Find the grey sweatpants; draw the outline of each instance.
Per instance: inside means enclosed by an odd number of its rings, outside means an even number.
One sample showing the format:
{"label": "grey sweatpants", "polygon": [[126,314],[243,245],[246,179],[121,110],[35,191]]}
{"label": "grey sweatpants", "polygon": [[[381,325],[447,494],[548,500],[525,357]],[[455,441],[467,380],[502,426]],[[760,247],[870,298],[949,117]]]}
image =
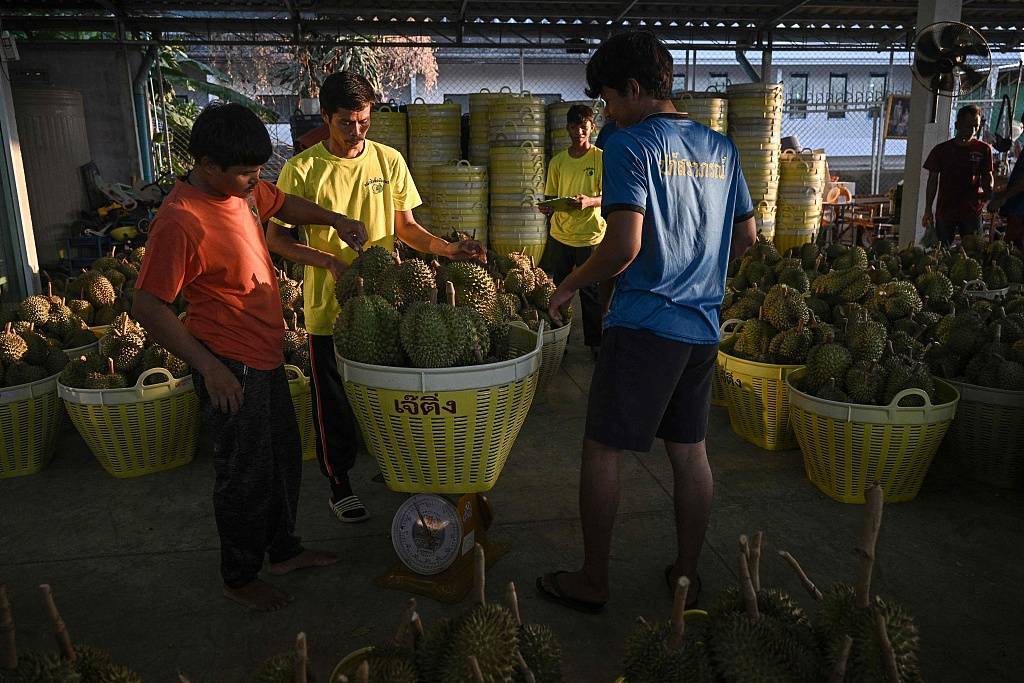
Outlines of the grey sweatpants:
{"label": "grey sweatpants", "polygon": [[243,401],[236,416],[221,412],[211,401],[202,376],[196,371],[194,378],[204,425],[214,439],[214,462],[216,477],[213,499],[215,516],[221,543],[221,571],[224,583],[231,588],[240,588],[256,578],[267,554],[271,563],[286,561],[304,550],[294,532],[301,477],[301,451],[299,431],[283,365],[271,371],[254,370],[236,361],[220,358],[243,386]]}

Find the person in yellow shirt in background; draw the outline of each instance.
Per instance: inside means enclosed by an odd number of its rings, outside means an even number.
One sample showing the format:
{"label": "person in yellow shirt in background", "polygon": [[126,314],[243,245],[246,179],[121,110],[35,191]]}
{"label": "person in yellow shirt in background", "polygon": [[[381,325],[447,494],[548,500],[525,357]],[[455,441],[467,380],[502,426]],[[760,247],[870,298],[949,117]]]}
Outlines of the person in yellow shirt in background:
{"label": "person in yellow shirt in background", "polygon": [[[416,222],[411,211],[422,203],[403,156],[395,149],[367,139],[375,93],[369,81],[352,71],[344,71],[327,76],[320,89],[321,114],[331,136],[288,160],[279,175],[278,187],[363,223],[368,237],[365,246],[379,245],[391,252],[396,237],[416,251],[454,259],[485,258],[485,247],[472,239],[452,244],[429,233]],[[357,426],[336,365],[332,331],[339,309],[334,294],[335,280],[357,256],[332,227],[315,225],[290,226],[273,219],[268,225],[267,244],[271,251],[305,267],[303,290],[305,322],[309,335],[312,403],[316,448],[320,468],[331,484],[330,508],[341,522],[362,522],[370,515],[352,488],[348,476],[357,452]]]}
{"label": "person in yellow shirt in background", "polygon": [[[595,127],[595,110],[585,105],[572,105],[566,115],[570,147],[554,156],[549,164],[545,193],[548,198],[571,197],[572,208],[564,211],[541,207],[541,212],[551,216],[550,230],[540,266],[558,285],[575,268],[583,265],[604,236],[606,223],[601,214],[602,172],[602,151],[589,141]],[[601,342],[602,314],[598,282],[579,290],[581,300],[584,342],[596,357]]]}

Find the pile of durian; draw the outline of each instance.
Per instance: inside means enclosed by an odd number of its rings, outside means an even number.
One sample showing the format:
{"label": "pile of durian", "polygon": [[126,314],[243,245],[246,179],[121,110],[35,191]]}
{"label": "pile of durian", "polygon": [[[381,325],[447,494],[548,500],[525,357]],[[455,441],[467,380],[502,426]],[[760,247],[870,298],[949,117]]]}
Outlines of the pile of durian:
{"label": "pile of durian", "polygon": [[913,620],[896,602],[871,595],[871,580],[882,510],[883,491],[876,485],[866,492],[865,520],[856,549],[858,564],[855,585],[837,584],[822,594],[791,555],[783,551],[778,554],[791,565],[816,604],[810,617],[787,592],[776,588],[761,588],[759,574],[763,535],[759,532],[751,543],[741,536],[739,559],[740,585],[718,593],[705,620],[687,622],[683,611],[690,582],[683,576],[677,586],[671,621],[651,623],[641,619],[626,641],[622,675],[627,683],[749,683],[755,681],[817,683],[821,681],[872,682],[920,682],[918,631]]}
{"label": "pile of durian", "polygon": [[86,324],[61,297],[54,296],[51,289],[51,294],[30,296],[19,303],[0,305],[0,386],[13,387],[41,380],[59,373],[63,370],[68,360],[64,350],[78,348],[95,343],[96,339]]}
{"label": "pile of durian", "polygon": [[130,311],[135,283],[140,271],[146,247],[137,247],[128,252],[126,257],[107,256],[96,259],[86,271],[64,285],[64,292],[68,299],[68,306],[90,326],[102,326],[111,324],[118,315]]}
{"label": "pile of durian", "polygon": [[60,647],[60,652],[18,652],[13,617],[5,586],[0,583],[0,624],[6,627],[0,634],[0,683],[112,683],[142,683],[142,678],[132,670],[115,662],[107,652],[97,648],[72,642],[66,625],[59,613],[50,586],[46,584],[41,585],[40,589],[55,631],[56,639]]}
{"label": "pile of durian", "polygon": [[[166,368],[175,379],[187,376],[191,371],[187,364],[151,340],[143,327],[130,319],[127,313],[121,313],[114,320],[99,342],[97,350],[70,361],[61,373],[60,383],[69,387],[93,390],[118,389],[134,386],[143,372],[155,368]],[[165,381],[164,377],[152,376],[146,382],[155,383]]]}
{"label": "pile of durian", "polygon": [[[1018,292],[987,298],[971,295],[968,283],[980,276],[988,278],[987,290],[1002,289],[998,285],[1022,280],[1021,255],[1002,241],[979,245],[979,240],[965,240],[966,246],[979,251],[909,248],[897,253],[889,241],[877,240],[869,252],[858,246],[832,245],[823,251],[816,244],[806,244],[781,256],[770,241],[761,236],[742,259],[732,261],[721,318],[743,320],[734,334],[723,339],[721,349],[727,354],[756,362],[808,366],[796,388],[824,399],[855,404],[886,405],[902,390],[918,387],[935,400],[933,375],[1001,389],[1024,390],[1024,298]],[[909,396],[907,405],[921,399]]]}
{"label": "pile of durian", "polygon": [[348,360],[378,365],[429,368],[446,368],[507,360],[513,352],[509,345],[510,323],[521,322],[537,331],[542,319],[549,328],[554,325],[546,310],[555,287],[548,276],[522,253],[493,258],[494,271],[469,261],[427,262],[418,258],[403,259],[375,245],[359,256],[336,282],[335,294],[341,309],[332,334],[339,354]]}
{"label": "pile of durian", "polygon": [[[410,600],[394,635],[374,647],[354,671],[330,682],[447,683],[506,681],[514,683],[562,683],[561,644],[550,628],[543,625],[522,623],[514,584],[509,583],[504,604],[486,602],[485,596],[484,551],[478,543],[474,550],[474,595],[476,604],[458,618],[441,620],[425,630],[416,609],[415,600]],[[293,683],[297,680],[313,680],[309,670],[304,637],[300,634],[296,649],[267,660],[253,678],[259,683]]]}
{"label": "pile of durian", "polygon": [[308,333],[304,326],[302,281],[293,279],[288,275],[290,269],[286,268],[278,271],[278,285],[284,318],[285,330],[283,346],[285,363],[296,366],[308,377],[310,373],[310,362],[308,340]]}

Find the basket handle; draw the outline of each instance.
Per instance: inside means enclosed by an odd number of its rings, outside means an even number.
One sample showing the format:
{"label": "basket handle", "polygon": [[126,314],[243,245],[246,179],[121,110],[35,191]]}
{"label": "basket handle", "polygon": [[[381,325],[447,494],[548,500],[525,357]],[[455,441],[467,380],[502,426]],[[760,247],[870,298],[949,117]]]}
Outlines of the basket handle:
{"label": "basket handle", "polygon": [[388,104],[383,104],[378,107],[376,111],[379,112],[392,112],[394,111],[390,105]]}
{"label": "basket handle", "polygon": [[[303,386],[309,382],[302,371],[299,367],[289,364],[285,364],[284,369],[289,382],[296,381],[301,382]],[[296,376],[293,378],[289,377],[292,375]]]}
{"label": "basket handle", "polygon": [[[146,391],[160,386],[169,385],[175,382],[175,379],[168,369],[162,367],[158,367],[147,370],[140,374],[139,378],[134,388],[140,395]],[[162,375],[167,379],[157,384],[145,384],[146,380],[151,377],[158,375]]]}
{"label": "basket handle", "polygon": [[426,102],[423,97],[419,96],[420,97],[416,97],[413,101],[412,104],[424,104],[425,106]]}
{"label": "basket handle", "polygon": [[509,94],[513,94],[510,86],[506,85],[502,86],[501,86],[497,92],[500,94],[508,93]]}
{"label": "basket handle", "polygon": [[896,409],[900,408],[900,402],[905,398],[909,396],[916,396],[922,398],[925,404],[924,408],[931,408],[932,404],[930,398],[926,392],[918,388],[909,388],[901,391],[896,394],[888,407],[891,415],[895,413]]}
{"label": "basket handle", "polygon": [[965,286],[967,290],[972,291],[988,291],[987,285],[984,281],[980,279],[965,282]]}
{"label": "basket handle", "polygon": [[743,320],[734,318],[725,321],[720,328],[720,334],[724,336],[732,336],[735,332],[737,327],[743,324]]}

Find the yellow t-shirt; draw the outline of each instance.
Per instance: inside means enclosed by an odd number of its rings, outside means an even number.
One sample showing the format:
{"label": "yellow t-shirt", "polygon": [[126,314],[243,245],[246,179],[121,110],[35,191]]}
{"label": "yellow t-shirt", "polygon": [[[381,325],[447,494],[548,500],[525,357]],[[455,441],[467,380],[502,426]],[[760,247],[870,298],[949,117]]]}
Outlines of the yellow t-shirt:
{"label": "yellow t-shirt", "polygon": [[[405,161],[399,152],[394,148],[366,139],[363,153],[357,158],[350,159],[335,157],[321,142],[288,160],[281,171],[277,184],[283,192],[300,196],[328,209],[362,221],[366,226],[368,237],[366,246],[377,245],[393,250],[395,227],[395,212],[414,209],[422,203]],[[308,331],[315,335],[330,335],[339,310],[334,294],[334,279],[327,270],[306,265],[303,289],[305,324]],[[300,227],[300,239],[309,246],[333,254],[348,264],[354,260],[356,253],[342,241],[333,227],[313,225]]]}
{"label": "yellow t-shirt", "polygon": [[[572,158],[566,150],[555,155],[549,165],[545,194],[554,197],[571,197],[581,194],[593,197],[602,195],[602,150],[592,146],[581,158]],[[603,238],[606,226],[605,220],[601,215],[600,207],[592,207],[579,211],[556,211],[551,218],[551,236],[564,244],[574,247],[593,246],[599,244]]]}

